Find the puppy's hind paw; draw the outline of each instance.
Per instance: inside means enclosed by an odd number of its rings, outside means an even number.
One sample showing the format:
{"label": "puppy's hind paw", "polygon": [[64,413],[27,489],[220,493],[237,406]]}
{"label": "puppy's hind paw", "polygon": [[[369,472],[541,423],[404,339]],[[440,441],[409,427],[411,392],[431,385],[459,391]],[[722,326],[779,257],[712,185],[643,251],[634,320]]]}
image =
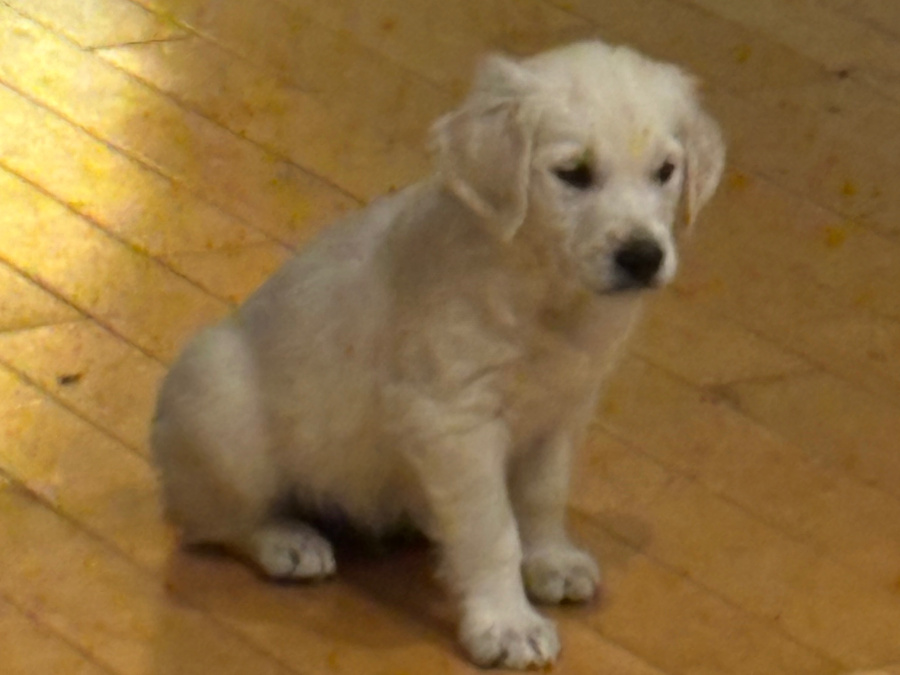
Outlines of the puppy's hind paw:
{"label": "puppy's hind paw", "polygon": [[487,613],[472,613],[464,618],[460,632],[460,640],[474,663],[479,666],[518,669],[537,668],[550,665],[557,659],[560,649],[560,645],[555,625],[527,606],[517,612],[492,611]]}
{"label": "puppy's hind paw", "polygon": [[278,580],[314,580],[333,575],[336,569],[334,553],[330,542],[310,526],[300,522],[283,522],[264,526],[253,535],[247,547],[247,553],[260,569],[270,578]]}
{"label": "puppy's hind paw", "polygon": [[523,580],[529,596],[538,602],[549,604],[558,604],[564,602],[585,602],[593,598],[596,593],[600,578],[599,568],[594,560],[585,552],[572,546],[562,546],[551,548],[541,549],[527,555],[523,563]]}

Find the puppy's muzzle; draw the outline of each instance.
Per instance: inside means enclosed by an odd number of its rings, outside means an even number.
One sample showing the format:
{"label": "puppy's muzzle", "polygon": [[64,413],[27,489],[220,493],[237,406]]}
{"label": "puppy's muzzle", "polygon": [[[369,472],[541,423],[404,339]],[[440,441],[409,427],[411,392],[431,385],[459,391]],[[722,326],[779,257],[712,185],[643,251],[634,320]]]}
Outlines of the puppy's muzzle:
{"label": "puppy's muzzle", "polygon": [[614,254],[615,265],[623,287],[648,287],[654,285],[664,260],[664,252],[661,246],[652,239],[644,237],[630,239],[622,244]]}

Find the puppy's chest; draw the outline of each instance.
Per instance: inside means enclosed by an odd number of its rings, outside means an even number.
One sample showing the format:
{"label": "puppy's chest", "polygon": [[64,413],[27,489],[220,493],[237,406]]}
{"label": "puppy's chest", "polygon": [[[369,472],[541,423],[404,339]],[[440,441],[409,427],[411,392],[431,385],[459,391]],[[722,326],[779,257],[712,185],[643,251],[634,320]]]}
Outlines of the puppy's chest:
{"label": "puppy's chest", "polygon": [[504,388],[507,415],[513,420],[525,424],[551,424],[571,414],[594,396],[606,373],[614,362],[632,322],[630,311],[626,315],[598,313],[595,308],[585,307],[582,311],[568,312],[550,310],[542,312],[521,337],[521,355],[505,375]]}
{"label": "puppy's chest", "polygon": [[525,423],[551,423],[558,418],[566,416],[594,393],[602,378],[603,370],[603,358],[601,354],[573,343],[562,335],[549,334],[538,336],[527,344],[521,356],[504,375],[503,385],[505,414],[513,421]]}

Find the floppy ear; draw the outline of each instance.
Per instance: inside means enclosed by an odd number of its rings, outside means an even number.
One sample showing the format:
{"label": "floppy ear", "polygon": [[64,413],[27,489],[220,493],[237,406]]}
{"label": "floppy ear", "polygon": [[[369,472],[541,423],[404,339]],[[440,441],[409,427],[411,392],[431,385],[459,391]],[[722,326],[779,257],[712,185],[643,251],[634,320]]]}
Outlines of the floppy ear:
{"label": "floppy ear", "polygon": [[713,195],[720,181],[725,161],[725,145],[721,131],[717,123],[695,104],[683,128],[686,160],[686,172],[682,199],[685,224],[689,230],[694,223],[699,212]]}
{"label": "floppy ear", "polygon": [[432,129],[432,148],[436,152],[439,174],[447,187],[482,219],[492,232],[504,240],[510,240],[524,221],[527,212],[532,143],[532,125],[527,123],[523,109],[522,89],[528,74],[517,64],[502,57],[489,57],[479,70],[474,91],[461,107],[438,120]]}

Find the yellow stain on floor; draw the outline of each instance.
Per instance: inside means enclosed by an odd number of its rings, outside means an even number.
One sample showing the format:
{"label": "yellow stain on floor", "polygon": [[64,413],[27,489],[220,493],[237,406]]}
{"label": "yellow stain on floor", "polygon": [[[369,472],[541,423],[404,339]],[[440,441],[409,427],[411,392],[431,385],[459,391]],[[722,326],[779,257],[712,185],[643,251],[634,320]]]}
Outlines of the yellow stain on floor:
{"label": "yellow stain on floor", "polygon": [[748,45],[738,45],[734,50],[734,57],[736,62],[740,64],[745,64],[752,56],[753,52],[752,48]]}
{"label": "yellow stain on floor", "polygon": [[850,180],[845,180],[841,187],[841,194],[845,197],[850,197],[855,196],[858,192],[858,187],[854,182]]}
{"label": "yellow stain on floor", "polygon": [[848,237],[848,231],[846,226],[840,225],[834,225],[824,228],[824,242],[826,247],[830,249],[837,249],[842,247],[845,243]]}
{"label": "yellow stain on floor", "polygon": [[733,190],[744,190],[749,184],[750,180],[747,175],[739,171],[732,171],[728,173],[727,181],[728,186]]}

